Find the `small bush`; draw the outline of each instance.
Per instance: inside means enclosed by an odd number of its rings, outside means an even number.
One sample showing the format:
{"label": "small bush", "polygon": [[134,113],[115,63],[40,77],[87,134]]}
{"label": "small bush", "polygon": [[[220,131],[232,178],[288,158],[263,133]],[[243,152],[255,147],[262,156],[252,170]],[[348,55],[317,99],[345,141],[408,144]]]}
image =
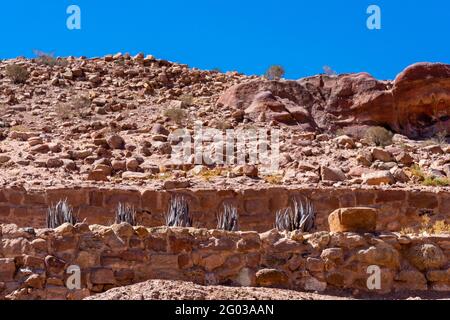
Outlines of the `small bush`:
{"label": "small bush", "polygon": [[269,68],[266,72],[265,76],[270,80],[278,80],[282,78],[284,76],[285,72],[284,68],[282,66],[278,65],[274,65],[270,67]]}
{"label": "small bush", "polygon": [[285,209],[280,210],[276,213],[276,217],[275,226],[279,231],[290,231],[299,230],[302,232],[309,232],[314,229],[315,219],[315,211],[313,206],[311,202],[306,198],[305,202],[300,201],[294,198],[291,206]]}
{"label": "small bush", "polygon": [[450,224],[446,223],[446,221],[442,220],[434,221],[436,222],[432,223],[430,217],[429,217],[425,215],[422,219],[421,223],[418,229],[418,231],[410,227],[406,228],[402,228],[400,232],[402,234],[426,234],[430,235],[437,234],[450,234]]}
{"label": "small bush", "polygon": [[447,144],[447,140],[448,132],[446,130],[442,130],[436,134],[432,140],[439,145],[442,146]]}
{"label": "small bush", "polygon": [[220,212],[217,218],[218,222],[217,227],[217,229],[221,230],[230,231],[238,231],[238,217],[237,208],[233,206],[224,204],[223,211]]}
{"label": "small bush", "polygon": [[188,204],[186,200],[183,196],[176,196],[171,199],[169,206],[168,212],[166,213],[165,220],[166,226],[173,227],[192,227],[192,217],[191,217]]}
{"label": "small bush", "polygon": [[34,53],[36,54],[37,58],[35,58],[35,62],[40,65],[44,65],[47,66],[52,67],[56,66],[65,67],[69,64],[67,60],[65,59],[60,58],[56,58],[51,54],[46,53],[41,51],[35,50]]}
{"label": "small bush", "polygon": [[136,212],[134,208],[134,207],[128,204],[119,203],[117,209],[116,208],[115,223],[119,224],[123,222],[129,223],[130,225],[135,226],[136,224]]}
{"label": "small bush", "polygon": [[337,75],[337,73],[330,67],[325,65],[324,67],[323,65],[323,69],[326,75],[333,76]]}
{"label": "small bush", "polygon": [[65,223],[69,223],[73,225],[77,223],[77,219],[73,212],[73,208],[68,204],[67,200],[61,200],[54,206],[49,207],[47,211],[47,217],[46,221],[47,227],[53,229]]}
{"label": "small bush", "polygon": [[91,106],[91,101],[89,97],[84,95],[77,95],[72,99],[70,103],[73,108],[76,109],[85,109]]}
{"label": "small bush", "polygon": [[6,75],[11,79],[13,83],[18,84],[24,84],[27,80],[29,77],[29,73],[26,68],[20,65],[16,64],[11,64],[13,65],[8,65],[6,68]]}
{"label": "small bush", "polygon": [[424,179],[422,184],[426,186],[434,186],[438,187],[443,186],[449,186],[450,184],[450,179],[443,177],[426,176]]}
{"label": "small bush", "polygon": [[386,129],[382,127],[370,127],[367,131],[365,135],[365,139],[370,143],[375,145],[378,146],[384,147],[392,144],[393,133]]}
{"label": "small bush", "polygon": [[176,107],[172,107],[164,111],[164,116],[170,119],[176,123],[179,124],[183,123],[183,122],[187,117],[187,112],[184,110],[180,108]]}
{"label": "small bush", "polygon": [[265,182],[271,184],[278,185],[282,184],[283,176],[278,174],[273,174],[275,175],[269,175],[264,177]]}
{"label": "small bush", "polygon": [[195,100],[193,96],[189,94],[182,94],[176,99],[183,102],[186,106],[190,106],[194,104]]}

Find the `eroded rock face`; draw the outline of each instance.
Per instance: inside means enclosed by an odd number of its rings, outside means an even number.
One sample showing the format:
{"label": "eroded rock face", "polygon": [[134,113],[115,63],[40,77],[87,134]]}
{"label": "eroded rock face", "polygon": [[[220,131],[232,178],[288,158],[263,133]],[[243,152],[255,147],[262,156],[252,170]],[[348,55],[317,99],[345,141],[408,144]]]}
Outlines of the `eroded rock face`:
{"label": "eroded rock face", "polygon": [[270,81],[258,79],[236,85],[227,90],[218,100],[218,104],[244,111],[249,118],[262,121],[275,121],[279,123],[291,125],[298,124],[303,130],[334,130],[341,127],[359,125],[378,125],[387,127],[394,131],[408,136],[412,138],[432,136],[445,130],[450,131],[450,65],[435,63],[418,63],[407,68],[393,81],[380,81],[365,73],[351,74],[336,76],[321,75],[294,81]]}

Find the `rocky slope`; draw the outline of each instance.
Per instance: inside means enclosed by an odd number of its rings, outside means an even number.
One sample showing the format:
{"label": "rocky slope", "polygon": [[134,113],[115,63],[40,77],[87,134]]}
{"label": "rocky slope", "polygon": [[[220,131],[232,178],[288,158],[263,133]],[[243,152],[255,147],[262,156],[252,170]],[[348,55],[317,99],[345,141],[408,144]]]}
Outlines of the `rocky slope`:
{"label": "rocky slope", "polygon": [[[225,187],[238,188],[271,184],[310,185],[395,185],[399,187],[446,187],[450,173],[450,149],[445,140],[445,133],[449,128],[449,112],[450,66],[442,64],[419,64],[409,67],[393,81],[379,81],[365,73],[335,76],[321,75],[296,81],[269,81],[260,77],[249,77],[233,72],[224,73],[191,69],[186,66],[142,55],[133,56],[118,54],[95,59],[75,58],[60,59],[49,62],[19,58],[0,62],[0,186],[17,185],[29,188],[43,188],[51,186],[88,185],[142,186],[169,189],[181,187]],[[280,171],[267,173],[262,166],[227,165],[217,169],[212,166],[194,165],[192,159],[181,165],[172,164],[171,154],[177,140],[172,133],[180,127],[193,131],[194,121],[201,121],[203,126],[221,129],[281,129]],[[397,133],[385,148],[375,146],[364,134],[368,126],[381,125]],[[25,69],[29,76],[21,83],[15,83],[8,70],[13,65]],[[204,145],[207,150],[214,148],[214,143],[205,138]],[[415,138],[431,137],[435,140],[420,141]]]}
{"label": "rocky slope", "polygon": [[247,287],[205,286],[200,285],[188,282],[164,280],[152,280],[133,285],[110,289],[106,292],[85,298],[84,300],[343,300],[366,299],[383,299],[387,300],[398,299],[418,300],[425,299],[441,299],[448,300],[447,293],[442,293],[418,292],[415,294],[410,293],[404,294],[399,293],[385,296],[357,294],[353,296],[347,292],[338,291],[325,294],[320,294],[309,292],[302,292],[282,289]]}

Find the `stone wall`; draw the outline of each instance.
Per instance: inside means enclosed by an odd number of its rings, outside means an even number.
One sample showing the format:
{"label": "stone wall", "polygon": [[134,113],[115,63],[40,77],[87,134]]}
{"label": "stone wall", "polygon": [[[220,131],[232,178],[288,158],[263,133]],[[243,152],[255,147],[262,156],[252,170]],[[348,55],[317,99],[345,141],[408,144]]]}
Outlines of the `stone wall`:
{"label": "stone wall", "polygon": [[[118,286],[131,284],[151,279],[171,279],[192,281],[201,284],[216,284],[290,288],[300,290],[322,291],[332,288],[367,290],[368,266],[375,265],[381,269],[381,289],[375,292],[384,293],[395,291],[424,290],[450,291],[450,236],[417,237],[401,236],[394,233],[370,234],[317,232],[312,234],[283,233],[273,230],[260,234],[256,232],[227,232],[215,230],[160,227],[156,228],[134,227],[124,223],[119,225],[107,226],[80,224],[74,226],[65,224],[54,230],[46,229],[19,228],[15,225],[0,225],[0,298],[15,299],[78,299]],[[67,271],[70,265],[78,265],[81,271],[81,290],[69,290],[66,286],[69,275]]]}
{"label": "stone wall", "polygon": [[273,228],[275,212],[287,205],[291,195],[301,194],[307,196],[312,200],[317,211],[317,231],[328,230],[327,218],[329,213],[340,207],[369,206],[378,209],[379,214],[377,230],[397,231],[404,227],[410,227],[420,223],[420,215],[427,214],[434,220],[445,220],[450,224],[450,191],[420,191],[396,189],[385,190],[381,189],[317,188],[290,188],[275,187],[261,190],[180,190],[174,191],[152,190],[85,188],[61,189],[48,189],[44,191],[36,191],[17,188],[0,189],[0,223],[14,223],[21,226],[45,227],[45,218],[47,207],[66,197],[81,219],[90,224],[109,224],[114,221],[114,212],[119,202],[127,202],[133,204],[137,210],[139,224],[151,227],[162,225],[171,194],[178,193],[186,195],[193,215],[195,227],[206,228],[216,228],[216,215],[224,202],[233,202],[239,209],[241,230],[264,232]]}

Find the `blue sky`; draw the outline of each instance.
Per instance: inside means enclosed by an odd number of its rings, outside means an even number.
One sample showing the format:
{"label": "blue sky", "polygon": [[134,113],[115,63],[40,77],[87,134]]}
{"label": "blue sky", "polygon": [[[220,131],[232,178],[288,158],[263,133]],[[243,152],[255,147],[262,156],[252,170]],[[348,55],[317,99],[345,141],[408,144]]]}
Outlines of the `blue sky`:
{"label": "blue sky", "polygon": [[[450,62],[450,0],[429,0],[425,1],[409,0],[270,0],[128,0],[124,1],[108,0],[47,0],[33,1],[3,0],[0,5],[0,34],[2,41],[0,48],[0,58],[10,58],[21,55],[33,58],[33,48],[61,56],[101,56],[109,53],[126,52],[133,54],[142,52],[203,69],[219,68],[224,71],[235,70],[248,74],[262,74],[272,64],[284,65],[287,78],[296,78],[321,73],[323,65],[329,65],[339,73],[366,71],[381,79],[391,79],[406,66],[418,61]],[[382,29],[373,31],[366,28],[366,9],[371,3],[381,7]],[[73,3],[81,8],[82,30],[68,30],[66,26],[66,9]]]}

